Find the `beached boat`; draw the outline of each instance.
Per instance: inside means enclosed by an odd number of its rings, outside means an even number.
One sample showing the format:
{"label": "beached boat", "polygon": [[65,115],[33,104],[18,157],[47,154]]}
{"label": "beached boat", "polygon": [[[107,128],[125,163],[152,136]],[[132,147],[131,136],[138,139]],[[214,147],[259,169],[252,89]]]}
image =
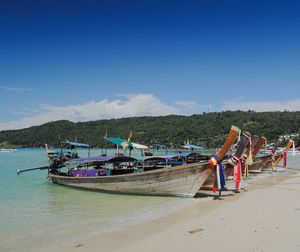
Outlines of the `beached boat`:
{"label": "beached boat", "polygon": [[273,157],[271,154],[265,153],[266,154],[261,154],[258,156],[253,160],[253,164],[250,166],[249,167],[249,173],[251,174],[255,174],[260,173],[264,170],[269,170],[272,168],[273,160],[274,162]]}
{"label": "beached boat", "polygon": [[[58,184],[87,189],[98,190],[106,192],[133,194],[166,195],[186,197],[193,197],[211,172],[212,168],[207,161],[200,163],[166,167],[152,170],[136,169],[135,168],[115,169],[103,168],[99,170],[97,169],[88,169],[72,170],[65,174],[61,173],[56,170],[50,170],[48,175],[52,182]],[[114,158],[121,158],[126,160],[130,157],[103,157],[102,162],[114,162]]]}
{"label": "beached boat", "polygon": [[[85,175],[81,176],[75,176],[69,173],[63,173],[58,169],[49,169],[48,176],[52,181],[54,183],[74,187],[115,193],[128,194],[161,195],[188,197],[194,197],[200,188],[214,169],[213,159],[212,162],[206,161],[202,161],[194,163],[161,168],[147,171],[142,169],[136,169],[131,167],[131,169],[125,168],[125,174],[119,174],[119,170],[113,175],[113,169],[109,170],[105,168],[106,173],[96,174],[92,176]],[[237,136],[241,132],[237,127],[232,127],[223,146],[214,157],[219,161],[221,161]],[[99,164],[106,163],[114,163],[113,158],[108,157],[99,158]],[[113,157],[116,158],[123,158],[121,157]],[[81,161],[86,162],[86,160]]]}
{"label": "beached boat", "polygon": [[286,165],[286,156],[291,147],[294,145],[294,141],[291,139],[290,138],[285,148],[281,150],[281,155],[275,159],[274,163],[273,164],[273,168],[272,166],[273,171],[276,171],[276,168],[280,161],[283,159],[284,161],[283,167],[287,166]]}
{"label": "beached boat", "polygon": [[[223,162],[222,165],[224,177],[225,179],[228,177],[233,175],[233,169],[236,164],[237,164],[249,142],[249,138],[251,137],[251,134],[247,132],[243,132],[239,142],[236,145],[236,149],[233,155],[228,154],[226,155],[230,158],[229,159]],[[206,190],[211,190],[214,186],[216,182],[216,175],[215,170],[208,178],[204,184],[201,189]]]}
{"label": "beached boat", "polygon": [[[268,165],[269,159],[271,158],[271,154],[267,153],[258,155],[262,148],[266,147],[267,139],[264,137],[262,136],[257,139],[256,143],[252,152],[252,157],[253,161],[252,164],[247,167],[247,176],[249,172],[250,173],[257,173],[261,172],[264,167]],[[243,169],[245,169],[245,165],[244,163]]]}
{"label": "beached boat", "polygon": [[[252,166],[249,166],[249,173],[254,174],[260,173],[264,171],[272,170],[275,160],[276,160],[281,156],[280,152],[277,152],[278,145],[282,143],[282,139],[280,137],[276,142],[272,147],[273,148],[267,146],[267,139],[264,137],[260,137],[256,146],[252,154],[254,161]],[[268,149],[266,150],[261,153],[258,152],[264,147]]]}

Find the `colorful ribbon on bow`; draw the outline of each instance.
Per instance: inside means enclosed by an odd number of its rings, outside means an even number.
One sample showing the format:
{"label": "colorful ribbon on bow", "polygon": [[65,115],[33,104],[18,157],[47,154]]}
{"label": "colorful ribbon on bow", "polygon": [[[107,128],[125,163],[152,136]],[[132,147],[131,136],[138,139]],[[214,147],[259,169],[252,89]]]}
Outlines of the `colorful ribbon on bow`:
{"label": "colorful ribbon on bow", "polygon": [[286,151],[282,151],[281,153],[283,160],[283,168],[286,168],[287,162],[287,155]]}
{"label": "colorful ribbon on bow", "polygon": [[223,169],[222,161],[219,159],[217,155],[214,155],[212,159],[210,161],[211,164],[215,164],[215,172],[213,184],[213,192],[216,192],[220,190],[225,188],[226,183],[224,174]]}
{"label": "colorful ribbon on bow", "polygon": [[239,158],[237,163],[234,167],[234,177],[235,185],[235,189],[239,190],[241,189],[242,177],[241,162]]}

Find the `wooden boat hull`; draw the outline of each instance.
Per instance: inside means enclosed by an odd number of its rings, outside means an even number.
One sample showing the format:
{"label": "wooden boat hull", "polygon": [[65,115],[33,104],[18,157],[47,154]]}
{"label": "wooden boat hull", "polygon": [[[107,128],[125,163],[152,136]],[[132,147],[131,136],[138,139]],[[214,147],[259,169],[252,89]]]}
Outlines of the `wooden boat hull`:
{"label": "wooden boat hull", "polygon": [[250,174],[260,173],[264,167],[269,166],[270,161],[272,164],[272,157],[269,155],[265,155],[267,156],[256,157],[254,161],[253,159],[253,164],[247,168]]}
{"label": "wooden boat hull", "polygon": [[256,158],[257,162],[253,164],[253,165],[249,167],[249,172],[252,173],[259,173],[263,171],[272,171],[273,164],[275,159],[279,156],[281,155],[276,153],[274,157],[270,154],[268,154],[264,156],[258,157]]}
{"label": "wooden boat hull", "polygon": [[262,158],[256,158],[256,159],[251,166],[248,166],[248,173],[250,174],[254,174],[261,173],[263,167],[263,163],[264,163]]}
{"label": "wooden boat hull", "polygon": [[278,153],[274,153],[276,154],[274,156],[270,155],[269,154],[269,158],[270,159],[266,160],[266,164],[265,165],[262,169],[262,171],[273,171],[272,168],[273,170],[274,161],[282,154]]}
{"label": "wooden boat hull", "polygon": [[50,173],[48,175],[52,182],[58,184],[74,187],[93,190],[97,190],[105,192],[128,194],[157,195],[161,195],[185,197],[194,197],[197,192],[207,179],[212,172],[212,168],[208,162],[200,162],[196,163],[183,165],[159,169],[146,172],[128,174],[108,176],[84,177],[77,177],[57,175]]}

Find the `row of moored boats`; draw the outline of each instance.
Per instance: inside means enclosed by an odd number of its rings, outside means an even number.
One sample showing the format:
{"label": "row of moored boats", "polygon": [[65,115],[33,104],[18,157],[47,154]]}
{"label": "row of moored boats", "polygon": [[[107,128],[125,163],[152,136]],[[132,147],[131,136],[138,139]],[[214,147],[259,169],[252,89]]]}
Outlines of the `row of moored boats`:
{"label": "row of moored boats", "polygon": [[[81,158],[74,152],[69,152],[63,155],[60,153],[51,153],[47,148],[47,153],[50,158],[50,164],[47,168],[48,172],[48,178],[54,183],[79,188],[97,190],[104,192],[127,194],[158,195],[163,195],[187,197],[194,197],[200,189],[210,189],[221,192],[225,187],[227,177],[233,177],[235,181],[235,189],[240,191],[242,178],[248,176],[262,172],[264,170],[271,170],[275,171],[277,165],[282,159],[286,162],[286,153],[290,150],[293,145],[293,140],[289,141],[286,147],[283,151],[275,151],[280,146],[274,146],[272,150],[268,152],[265,151],[266,143],[266,138],[252,135],[248,132],[242,132],[239,128],[232,126],[222,147],[212,155],[205,155],[193,152],[176,153],[172,155],[146,156],[139,158],[135,158],[130,156],[120,155],[109,156],[105,155],[93,157]],[[76,145],[80,147],[89,147],[88,145],[72,142],[73,150]]]}

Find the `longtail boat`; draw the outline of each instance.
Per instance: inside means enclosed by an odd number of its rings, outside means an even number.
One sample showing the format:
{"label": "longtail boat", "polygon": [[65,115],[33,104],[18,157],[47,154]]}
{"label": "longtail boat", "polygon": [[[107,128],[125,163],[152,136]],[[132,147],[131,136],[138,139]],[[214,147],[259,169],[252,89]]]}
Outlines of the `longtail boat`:
{"label": "longtail boat", "polygon": [[[233,169],[234,165],[236,165],[238,161],[241,157],[245,149],[249,143],[249,139],[251,136],[251,134],[247,132],[243,132],[243,133],[239,141],[236,146],[236,149],[234,153],[230,158],[230,159],[223,162],[223,171],[225,178],[226,178],[233,175]],[[213,188],[215,181],[215,172],[211,174],[201,189],[210,190]]]}
{"label": "longtail boat", "polygon": [[243,132],[241,136],[241,138],[237,145],[236,151],[235,152],[230,158],[228,161],[228,163],[225,167],[224,172],[225,177],[231,176],[233,173],[233,169],[234,167],[241,159],[243,155],[243,153],[248,146],[250,142],[251,134],[248,132]]}
{"label": "longtail boat", "polygon": [[[73,176],[68,173],[63,173],[57,169],[52,169],[48,171],[48,176],[52,181],[54,183],[79,188],[96,190],[104,192],[127,194],[158,195],[162,195],[186,197],[194,197],[197,192],[207,179],[215,167],[208,161],[204,160],[199,162],[171,167],[166,167],[158,169],[146,171],[142,169],[132,169],[131,173],[121,174],[112,174],[114,173],[91,176],[85,175],[84,173],[79,176]],[[230,131],[222,148],[216,154],[217,159],[222,160],[236,138],[240,131],[237,127],[232,126]]]}
{"label": "longtail boat", "polygon": [[278,147],[282,142],[282,139],[279,138],[276,142],[273,148],[270,152],[266,153],[263,153],[259,155],[258,154],[261,149],[267,146],[267,139],[264,137],[260,137],[259,141],[258,142],[253,151],[252,155],[255,160],[255,162],[253,162],[253,165],[249,167],[249,172],[253,174],[255,173],[259,173],[263,171],[272,171],[274,162],[281,154],[277,152],[276,151]]}
{"label": "longtail boat", "polygon": [[273,162],[273,158],[271,154],[266,153],[256,157],[253,161],[253,164],[248,168],[250,174],[255,174],[260,173],[264,170],[270,170],[272,167]]}
{"label": "longtail boat", "polygon": [[252,166],[253,164],[253,157],[252,153],[259,140],[259,138],[257,135],[253,135],[251,138],[251,142],[249,143],[248,147],[245,152],[242,159],[242,172],[244,176],[245,177],[249,176],[249,166]]}
{"label": "longtail boat", "polygon": [[[294,143],[294,141],[290,139],[287,144],[285,148],[282,152],[281,155],[278,156],[275,161],[272,168],[273,171],[276,171],[276,168],[280,161],[284,158],[286,158],[286,156],[288,152]],[[285,168],[285,163],[284,166]]]}
{"label": "longtail boat", "polygon": [[265,166],[267,166],[268,162],[273,160],[271,154],[261,155],[262,156],[257,156],[259,152],[262,148],[266,146],[267,140],[265,137],[261,136],[258,140],[252,152],[252,157],[253,161],[252,165],[248,167],[249,174],[250,173],[260,173]]}
{"label": "longtail boat", "polygon": [[[237,164],[243,153],[246,147],[248,146],[251,135],[249,132],[243,132],[242,136],[241,136],[240,140],[237,144],[236,149],[234,153],[230,158],[229,160],[222,163],[223,165],[223,169],[224,177],[227,178],[228,176],[232,176],[233,172],[233,167]],[[211,174],[201,189],[209,190],[213,188],[215,181],[215,172]]]}

